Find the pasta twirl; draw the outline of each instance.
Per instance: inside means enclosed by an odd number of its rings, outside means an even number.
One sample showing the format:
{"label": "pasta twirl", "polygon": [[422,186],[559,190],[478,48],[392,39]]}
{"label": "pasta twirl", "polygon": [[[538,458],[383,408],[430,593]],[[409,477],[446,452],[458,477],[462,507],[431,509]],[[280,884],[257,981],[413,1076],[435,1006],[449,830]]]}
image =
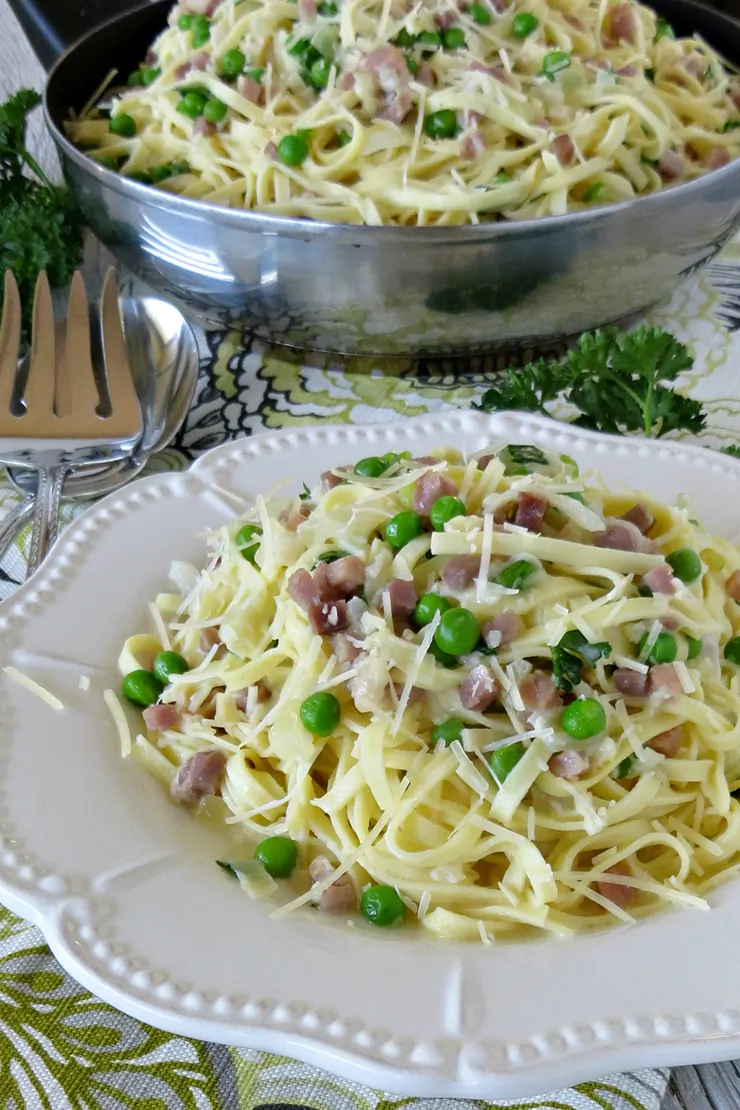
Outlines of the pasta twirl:
{"label": "pasta twirl", "polygon": [[707,533],[685,507],[664,505],[645,493],[608,491],[597,475],[582,479],[574,462],[528,445],[509,445],[468,460],[448,450],[420,460],[394,454],[337,468],[295,502],[258,500],[244,519],[209,536],[210,559],[204,570],[176,562],[171,571],[176,590],[155,599],[154,633],[131,636],[120,655],[125,694],[144,708],[145,730],[125,747],[171,788],[176,801],[193,806],[216,794],[228,821],[250,840],[283,837],[264,866],[278,879],[294,871],[295,898],[277,914],[311,901],[332,912],[353,912],[390,891],[396,910],[438,936],[476,941],[535,932],[577,933],[672,905],[706,907],[704,895],[740,863],[740,712],[740,549]]}
{"label": "pasta twirl", "polygon": [[463,5],[447,0],[240,0],[189,0],[172,10],[168,26],[127,86],[67,126],[71,138],[98,160],[124,174],[191,198],[278,215],[373,225],[439,225],[562,214],[602,203],[616,203],[719,168],[739,155],[740,91],[714,50],[698,38],[674,39],[671,29],[648,8],[631,0],[487,0]]}

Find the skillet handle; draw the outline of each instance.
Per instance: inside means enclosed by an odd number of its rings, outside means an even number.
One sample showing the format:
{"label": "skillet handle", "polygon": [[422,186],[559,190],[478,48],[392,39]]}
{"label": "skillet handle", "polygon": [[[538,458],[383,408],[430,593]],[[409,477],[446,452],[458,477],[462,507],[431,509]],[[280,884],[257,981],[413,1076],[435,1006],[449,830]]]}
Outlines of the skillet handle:
{"label": "skillet handle", "polygon": [[77,0],[9,0],[9,4],[43,67],[48,70],[62,53],[88,31],[100,24],[137,6],[137,0],[87,0],[86,4]]}

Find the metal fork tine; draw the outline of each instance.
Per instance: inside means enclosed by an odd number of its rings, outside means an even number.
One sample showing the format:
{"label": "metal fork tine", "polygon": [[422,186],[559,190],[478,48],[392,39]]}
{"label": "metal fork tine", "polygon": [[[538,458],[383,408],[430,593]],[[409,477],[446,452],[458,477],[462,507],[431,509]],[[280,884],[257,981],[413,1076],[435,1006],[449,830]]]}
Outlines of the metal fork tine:
{"label": "metal fork tine", "polygon": [[106,427],[119,434],[135,434],[141,429],[141,411],[130,368],[119,306],[116,272],[111,267],[106,276],[102,293],[100,310],[104,364],[112,415],[106,421]]}
{"label": "metal fork tine", "polygon": [[34,411],[38,419],[36,425],[35,434],[39,434],[44,424],[53,428],[54,414],[55,374],[55,335],[53,310],[50,287],[46,273],[42,270],[38,279],[34,298],[31,354],[27,385],[24,394],[24,401],[27,411]]}
{"label": "metal fork tine", "polygon": [[100,400],[94,374],[91,356],[89,306],[82,274],[77,270],[73,276],[70,291],[62,360],[57,370],[56,393],[56,412],[58,417],[68,416],[72,413],[74,389],[74,410],[79,413],[84,412],[87,419],[94,416],[99,405]]}
{"label": "metal fork tine", "polygon": [[12,398],[15,381],[17,363],[20,351],[21,323],[21,304],[17,283],[11,271],[6,269],[4,283],[4,307],[0,332],[0,411],[4,414],[9,410]]}

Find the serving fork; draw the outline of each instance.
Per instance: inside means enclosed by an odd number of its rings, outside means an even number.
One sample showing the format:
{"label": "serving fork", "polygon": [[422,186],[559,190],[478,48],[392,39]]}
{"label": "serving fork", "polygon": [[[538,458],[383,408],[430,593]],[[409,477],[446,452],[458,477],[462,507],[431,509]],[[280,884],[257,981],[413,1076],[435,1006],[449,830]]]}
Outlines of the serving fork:
{"label": "serving fork", "polygon": [[34,297],[31,346],[27,376],[20,373],[21,305],[17,284],[11,272],[6,270],[4,310],[0,332],[0,463],[37,469],[39,478],[28,566],[29,576],[37,568],[56,538],[59,505],[65,476],[71,469],[129,456],[142,432],[142,416],[128,360],[119,308],[116,275],[111,268],[105,278],[100,305],[101,374],[96,381],[92,362],[89,306],[82,276],[76,271],[71,284],[65,328],[56,330],[49,281],[44,271],[40,272]]}

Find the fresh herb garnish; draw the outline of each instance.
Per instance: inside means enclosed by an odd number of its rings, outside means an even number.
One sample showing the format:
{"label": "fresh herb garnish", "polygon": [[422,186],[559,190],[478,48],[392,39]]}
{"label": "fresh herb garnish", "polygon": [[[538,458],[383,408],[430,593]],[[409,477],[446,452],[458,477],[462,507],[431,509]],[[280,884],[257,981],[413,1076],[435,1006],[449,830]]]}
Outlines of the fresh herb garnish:
{"label": "fresh herb garnish", "polygon": [[611,653],[611,645],[607,642],[590,643],[580,631],[572,630],[564,635],[556,646],[551,647],[553,667],[553,677],[558,688],[568,693],[580,682],[583,666],[593,667],[600,658],[607,658]]}
{"label": "fresh herb garnish", "polygon": [[538,446],[526,444],[521,445],[509,444],[500,452],[500,456],[508,468],[511,463],[517,466],[525,466],[534,465],[547,466],[549,461],[545,453]]}
{"label": "fresh herb garnish", "polygon": [[735,444],[720,448],[720,452],[731,457],[736,458],[740,458],[740,445]]}
{"label": "fresh herb garnish", "polygon": [[[13,272],[18,283],[23,311],[23,340],[28,337],[35,286],[39,271],[45,269],[52,287],[65,286],[82,256],[82,219],[74,200],[66,188],[50,182],[25,146],[27,117],[41,102],[40,94],[24,88],[0,106],[0,275],[7,269]],[[3,294],[0,286],[0,313],[2,309]]]}
{"label": "fresh herb garnish", "polygon": [[311,496],[311,491],[304,481],[303,486],[303,492],[299,496],[299,500],[303,501],[310,500]]}
{"label": "fresh herb garnish", "polygon": [[320,562],[329,564],[347,556],[347,552],[340,550],[330,550],[319,555],[316,560],[317,565]]}
{"label": "fresh herb garnish", "polygon": [[706,424],[706,415],[699,401],[679,394],[670,384],[683,372],[694,365],[687,347],[665,331],[642,327],[626,334],[613,327],[584,334],[573,349],[562,358],[551,362],[542,359],[520,368],[513,367],[503,372],[499,381],[485,392],[478,407],[483,411],[520,410],[552,415],[547,406],[558,399],[567,402],[578,410],[575,425],[614,434],[642,433],[655,439],[677,429],[699,433]]}
{"label": "fresh herb garnish", "polygon": [[656,25],[656,32],[653,39],[653,43],[657,43],[661,38],[666,37],[671,39],[675,39],[675,34],[670,24],[662,17],[658,17]]}

